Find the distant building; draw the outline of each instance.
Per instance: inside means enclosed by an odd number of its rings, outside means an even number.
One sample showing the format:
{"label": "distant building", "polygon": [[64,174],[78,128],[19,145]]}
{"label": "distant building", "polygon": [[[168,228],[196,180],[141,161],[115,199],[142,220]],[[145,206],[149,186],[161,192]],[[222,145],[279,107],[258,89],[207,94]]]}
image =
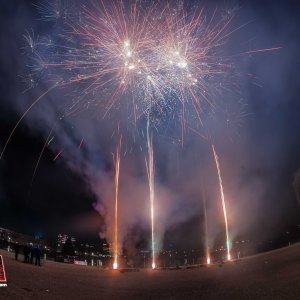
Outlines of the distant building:
{"label": "distant building", "polygon": [[73,245],[76,243],[76,238],[73,236],[71,236],[71,241]]}
{"label": "distant building", "polygon": [[64,234],[58,234],[57,243],[57,248],[61,250],[62,247],[65,243],[68,238],[68,235]]}
{"label": "distant building", "polygon": [[67,240],[70,238],[73,246],[74,246],[76,242],[76,238],[73,236],[68,236],[70,235],[60,233],[59,235],[58,233],[57,244],[57,251],[60,252],[61,252],[62,249]]}

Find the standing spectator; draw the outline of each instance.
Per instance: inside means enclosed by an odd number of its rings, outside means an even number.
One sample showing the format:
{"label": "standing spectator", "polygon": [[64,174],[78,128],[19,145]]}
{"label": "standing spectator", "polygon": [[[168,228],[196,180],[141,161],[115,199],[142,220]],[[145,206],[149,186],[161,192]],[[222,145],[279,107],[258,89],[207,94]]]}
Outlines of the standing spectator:
{"label": "standing spectator", "polygon": [[25,244],[23,247],[24,257],[24,261],[25,263],[29,263],[29,256],[30,250],[28,246],[28,245]]}
{"label": "standing spectator", "polygon": [[20,246],[18,242],[16,242],[15,247],[15,260],[18,260],[19,250],[20,252]]}
{"label": "standing spectator", "polygon": [[30,263],[33,264],[33,260],[35,252],[34,250],[34,246],[32,243],[30,246]]}
{"label": "standing spectator", "polygon": [[41,266],[40,257],[41,259],[41,250],[39,245],[36,245],[35,249],[34,247],[35,261],[35,265],[37,265]]}

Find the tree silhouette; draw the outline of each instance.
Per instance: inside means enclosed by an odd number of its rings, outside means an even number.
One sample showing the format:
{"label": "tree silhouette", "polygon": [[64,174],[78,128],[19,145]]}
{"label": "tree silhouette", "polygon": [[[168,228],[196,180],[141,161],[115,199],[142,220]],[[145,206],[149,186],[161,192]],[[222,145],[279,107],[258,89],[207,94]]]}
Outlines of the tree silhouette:
{"label": "tree silhouette", "polygon": [[62,255],[66,255],[73,256],[75,255],[74,248],[72,242],[70,238],[68,238],[65,243],[62,249]]}

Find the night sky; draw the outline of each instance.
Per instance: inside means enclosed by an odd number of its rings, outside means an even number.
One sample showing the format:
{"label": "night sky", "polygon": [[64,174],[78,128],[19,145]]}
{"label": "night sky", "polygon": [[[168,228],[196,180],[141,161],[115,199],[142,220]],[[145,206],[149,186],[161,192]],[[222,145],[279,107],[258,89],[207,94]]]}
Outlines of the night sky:
{"label": "night sky", "polygon": [[[300,24],[300,5],[298,1],[263,1],[220,2],[200,1],[206,9],[233,7],[237,10],[233,23],[233,28],[249,23],[234,33],[226,46],[231,54],[243,51],[282,46],[281,50],[240,57],[238,64],[242,74],[254,74],[254,76],[240,76],[241,88],[233,98],[225,94],[221,106],[220,121],[215,121],[209,116],[204,116],[204,122],[211,128],[220,159],[225,193],[230,211],[232,237],[249,236],[263,240],[277,237],[300,224],[300,209],[293,186],[294,175],[300,167],[300,93],[299,60],[300,46],[299,32]],[[31,180],[35,165],[57,113],[69,91],[58,90],[46,97],[40,105],[32,110],[17,129],[0,163],[0,226],[31,234],[53,235],[60,231],[69,232],[86,237],[93,237],[108,230],[104,223],[112,221],[105,216],[110,207],[114,170],[111,152],[115,152],[117,119],[126,119],[124,111],[120,110],[103,120],[99,111],[84,112],[74,121],[66,121],[56,129],[54,141],[44,152],[32,184]],[[209,144],[191,132],[187,133],[183,146],[178,141],[179,126],[165,124],[166,130],[154,137],[155,151],[157,190],[163,212],[157,225],[162,236],[179,247],[189,241],[188,246],[198,245],[200,240],[194,239],[194,231],[201,236],[201,227],[203,216],[200,177],[205,188],[211,236],[218,237],[222,231],[222,221],[215,168]],[[31,103],[49,87],[47,81],[42,78],[37,86],[25,92],[24,79],[28,65],[26,54],[23,50],[26,31],[33,31],[36,36],[56,33],[50,23],[41,21],[35,5],[40,1],[2,0],[0,6],[0,92],[0,145],[1,149],[21,114]],[[123,137],[123,150],[127,152],[121,163],[121,179],[120,196],[123,201],[121,223],[124,229],[122,236],[135,241],[136,227],[146,234],[149,230],[149,225],[143,216],[147,216],[147,176],[144,163],[144,145],[138,128],[135,139],[128,128]],[[82,136],[86,139],[79,152],[77,148]],[[59,159],[52,161],[61,149],[65,150]],[[224,118],[228,126],[224,126]]]}

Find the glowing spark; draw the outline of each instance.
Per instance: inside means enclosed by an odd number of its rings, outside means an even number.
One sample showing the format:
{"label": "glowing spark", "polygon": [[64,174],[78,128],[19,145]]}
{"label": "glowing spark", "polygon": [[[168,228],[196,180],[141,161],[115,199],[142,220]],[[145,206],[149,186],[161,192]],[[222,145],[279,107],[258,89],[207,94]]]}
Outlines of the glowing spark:
{"label": "glowing spark", "polygon": [[212,148],[214,156],[216,166],[218,174],[219,183],[221,198],[222,202],[223,212],[225,222],[226,238],[227,257],[228,260],[231,260],[230,251],[230,244],[229,235],[228,224],[226,207],[224,194],[223,189],[221,174],[219,163],[219,160],[213,144],[212,143]]}
{"label": "glowing spark", "polygon": [[122,137],[120,137],[119,144],[117,148],[116,155],[114,159],[115,165],[115,217],[114,236],[114,258],[113,269],[117,269],[118,267],[118,256],[119,252],[118,245],[118,200],[119,184],[120,164],[120,157],[121,145]]}

